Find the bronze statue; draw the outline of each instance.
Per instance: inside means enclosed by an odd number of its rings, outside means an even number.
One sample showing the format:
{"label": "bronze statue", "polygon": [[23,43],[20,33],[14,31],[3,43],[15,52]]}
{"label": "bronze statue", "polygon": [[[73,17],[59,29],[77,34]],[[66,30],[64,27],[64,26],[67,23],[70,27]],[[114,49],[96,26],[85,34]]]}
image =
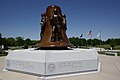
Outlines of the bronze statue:
{"label": "bronze statue", "polygon": [[46,22],[46,17],[45,13],[42,13],[41,16],[42,18],[40,23],[41,27],[41,34],[40,32],[41,40],[44,32],[44,31],[46,24],[45,26]]}
{"label": "bronze statue", "polygon": [[62,26],[63,22],[62,24],[63,18],[62,17],[56,9],[53,11],[52,17],[51,15],[50,23],[52,27],[52,32],[51,41],[53,42],[58,41],[62,41],[62,33],[61,33],[63,25]]}
{"label": "bronze statue", "polygon": [[41,16],[42,18],[40,23],[41,25],[41,34],[40,32],[41,39],[39,44],[38,45],[39,48],[66,48],[71,46],[71,45],[66,35],[67,26],[66,25],[66,18],[65,13],[63,16],[60,8],[61,7],[59,7],[55,5],[50,5],[52,6],[48,6],[46,10],[46,13],[42,13]]}

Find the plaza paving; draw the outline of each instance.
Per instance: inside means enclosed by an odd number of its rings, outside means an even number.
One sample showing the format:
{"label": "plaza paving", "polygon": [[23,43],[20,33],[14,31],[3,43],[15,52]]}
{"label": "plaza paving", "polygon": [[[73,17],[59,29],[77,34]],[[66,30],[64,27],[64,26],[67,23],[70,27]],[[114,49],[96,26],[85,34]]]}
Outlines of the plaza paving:
{"label": "plaza paving", "polygon": [[[120,57],[116,56],[115,56],[99,55],[99,59],[102,64],[101,65],[101,71],[97,73],[89,74],[75,76],[67,77],[58,78],[54,79],[49,79],[52,80],[120,80]],[[4,68],[4,63],[5,57],[0,57],[0,80],[43,80],[41,79],[37,76],[36,76],[25,74],[15,72],[7,71],[2,71]]]}

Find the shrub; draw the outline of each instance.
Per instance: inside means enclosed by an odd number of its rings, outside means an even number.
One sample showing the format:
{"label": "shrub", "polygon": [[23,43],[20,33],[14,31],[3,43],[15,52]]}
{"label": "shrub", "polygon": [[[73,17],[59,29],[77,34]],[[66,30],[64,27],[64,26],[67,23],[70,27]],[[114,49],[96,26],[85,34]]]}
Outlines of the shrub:
{"label": "shrub", "polygon": [[8,52],[2,51],[0,51],[0,56],[7,56],[8,54]]}

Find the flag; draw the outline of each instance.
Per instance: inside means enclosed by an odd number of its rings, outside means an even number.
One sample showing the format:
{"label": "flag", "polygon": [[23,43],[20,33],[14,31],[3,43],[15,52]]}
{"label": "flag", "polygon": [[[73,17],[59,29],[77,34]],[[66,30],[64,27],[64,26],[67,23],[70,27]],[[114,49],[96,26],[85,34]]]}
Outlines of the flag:
{"label": "flag", "polygon": [[88,35],[92,35],[92,31],[90,31],[86,34]]}
{"label": "flag", "polygon": [[83,34],[81,34],[80,37],[81,39],[83,36]]}
{"label": "flag", "polygon": [[97,37],[100,37],[101,36],[100,31],[97,35]]}

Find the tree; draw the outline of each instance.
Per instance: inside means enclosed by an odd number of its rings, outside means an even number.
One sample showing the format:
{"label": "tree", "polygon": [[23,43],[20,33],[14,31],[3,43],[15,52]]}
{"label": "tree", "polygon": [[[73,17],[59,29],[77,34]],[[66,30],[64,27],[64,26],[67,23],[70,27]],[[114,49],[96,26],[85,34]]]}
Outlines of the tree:
{"label": "tree", "polygon": [[106,44],[110,44],[110,40],[112,40],[110,38],[105,41]]}
{"label": "tree", "polygon": [[117,46],[118,45],[119,47],[120,43],[120,38],[116,38],[115,41]]}
{"label": "tree", "polygon": [[8,46],[14,46],[15,44],[15,39],[11,37],[7,39]]}
{"label": "tree", "polygon": [[74,37],[70,38],[69,39],[70,43],[74,45],[76,45],[76,38]]}
{"label": "tree", "polygon": [[110,41],[110,45],[112,48],[112,50],[114,46],[115,48],[116,44],[115,39],[112,38]]}
{"label": "tree", "polygon": [[24,45],[24,38],[22,37],[16,37],[16,43],[19,47],[20,46]]}
{"label": "tree", "polygon": [[0,38],[2,38],[2,34],[0,32]]}
{"label": "tree", "polygon": [[32,42],[28,37],[25,41],[26,46],[27,45],[31,45],[32,43]]}
{"label": "tree", "polygon": [[5,50],[9,48],[8,47],[7,38],[2,38],[2,45],[4,45],[4,48]]}
{"label": "tree", "polygon": [[87,45],[90,46],[92,46],[91,43],[92,45],[91,40],[92,39],[88,39],[87,41]]}
{"label": "tree", "polygon": [[82,43],[83,41],[82,46],[87,46],[87,42],[85,38],[82,38]]}
{"label": "tree", "polygon": [[71,37],[73,38],[69,38],[70,43],[74,45],[82,46],[86,46],[87,44],[87,42],[85,38]]}
{"label": "tree", "polygon": [[100,45],[100,40],[95,38],[95,39],[92,40],[93,44],[93,46]]}
{"label": "tree", "polygon": [[36,40],[35,40],[31,40],[31,45],[35,45],[36,44],[40,42]]}

